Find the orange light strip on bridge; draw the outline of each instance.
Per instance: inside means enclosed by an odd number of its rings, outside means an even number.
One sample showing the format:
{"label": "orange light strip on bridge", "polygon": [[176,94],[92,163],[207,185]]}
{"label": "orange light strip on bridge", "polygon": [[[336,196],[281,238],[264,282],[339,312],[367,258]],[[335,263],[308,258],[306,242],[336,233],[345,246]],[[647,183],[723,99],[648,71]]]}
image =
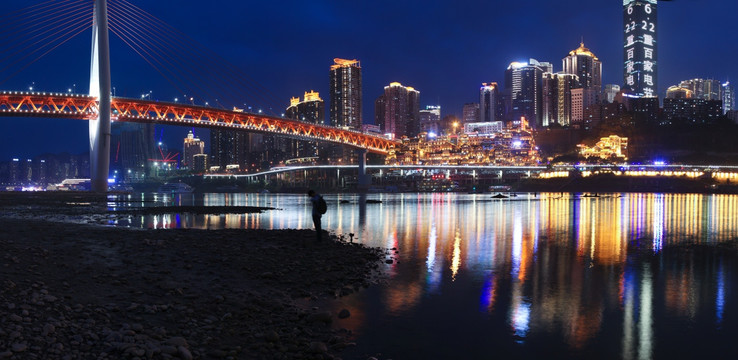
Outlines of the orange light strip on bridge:
{"label": "orange light strip on bridge", "polygon": [[97,98],[83,95],[76,95],[57,93],[8,92],[0,92],[0,116],[24,116],[81,119],[86,120],[96,117],[98,110]]}
{"label": "orange light strip on bridge", "polygon": [[[112,98],[112,117],[114,121],[122,121],[194,126],[217,128],[236,129],[291,137],[304,140],[326,141],[366,149],[372,153],[387,154],[396,143],[384,138],[350,130],[263,115],[224,110],[192,105],[120,98]],[[88,96],[56,93],[55,94],[22,92],[0,92],[0,116],[20,116],[74,118],[86,120],[94,118],[98,112],[97,99]]]}
{"label": "orange light strip on bridge", "polygon": [[201,126],[216,128],[233,128],[292,137],[297,139],[327,141],[359,148],[363,148],[375,153],[386,154],[395,145],[393,141],[355,131],[269,116],[217,109],[199,106],[173,103],[165,103],[133,99],[114,98],[112,105],[114,119],[118,121],[146,122],[155,121],[160,123]]}

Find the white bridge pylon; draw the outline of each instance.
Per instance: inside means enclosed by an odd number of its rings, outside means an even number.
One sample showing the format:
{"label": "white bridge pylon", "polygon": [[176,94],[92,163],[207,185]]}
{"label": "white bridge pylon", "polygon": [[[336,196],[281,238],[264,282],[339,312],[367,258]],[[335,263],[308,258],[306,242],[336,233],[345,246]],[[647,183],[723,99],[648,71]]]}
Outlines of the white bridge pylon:
{"label": "white bridge pylon", "polygon": [[110,159],[111,115],[111,83],[108,21],[107,14],[107,0],[95,0],[92,31],[92,44],[89,95],[98,98],[99,105],[97,118],[89,120],[90,158],[90,168],[91,190],[97,192],[106,192],[108,188],[109,165]]}

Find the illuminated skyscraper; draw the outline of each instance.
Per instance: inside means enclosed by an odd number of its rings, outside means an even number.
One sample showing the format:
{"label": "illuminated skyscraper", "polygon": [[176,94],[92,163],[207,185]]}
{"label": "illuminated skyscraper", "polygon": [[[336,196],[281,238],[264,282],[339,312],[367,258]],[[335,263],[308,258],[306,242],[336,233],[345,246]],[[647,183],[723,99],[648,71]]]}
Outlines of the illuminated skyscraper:
{"label": "illuminated skyscraper", "polygon": [[731,111],[735,110],[735,94],[733,86],[728,81],[722,85],[723,87],[723,113],[726,114]]}
{"label": "illuminated skyscraper", "polygon": [[507,120],[518,121],[524,116],[531,126],[535,128],[542,126],[542,74],[546,72],[552,72],[552,64],[545,62],[539,62],[534,59],[530,59],[528,63],[514,62],[510,64],[505,73],[505,88],[509,95],[507,99],[510,103],[508,107],[509,111]]}
{"label": "illuminated skyscraper", "polygon": [[708,100],[722,100],[722,84],[717,80],[696,78],[696,79],[685,80],[680,82],[679,87],[688,89],[693,92],[693,97]]}
{"label": "illuminated skyscraper", "polygon": [[489,83],[482,83],[479,92],[480,101],[479,102],[479,119],[475,121],[486,122],[501,120],[496,118],[496,106],[498,95],[498,84],[494,81]]}
{"label": "illuminated skyscraper", "polygon": [[602,85],[602,64],[599,60],[589,49],[585,47],[583,41],[578,48],[571,51],[568,56],[562,59],[563,67],[563,73],[576,75],[578,76],[577,87],[588,89],[593,88],[600,92]]}
{"label": "illuminated skyscraper", "polygon": [[624,52],[624,89],[629,91],[633,96],[644,97],[657,96],[657,0],[623,0],[623,6],[624,22],[623,26]]}
{"label": "illuminated skyscraper", "polygon": [[421,128],[420,129],[421,132],[432,133],[435,135],[440,135],[442,130],[441,125],[441,109],[440,105],[436,106],[427,105],[425,110],[419,110],[420,124]]}
{"label": "illuminated skyscraper", "polygon": [[[304,100],[301,102],[299,97],[290,98],[290,105],[286,110],[284,115],[288,118],[318,124],[324,124],[325,108],[324,101],[320,98],[319,93],[312,90],[304,93]],[[295,158],[316,156],[318,153],[318,142],[299,140],[279,137],[281,138],[274,139],[274,144],[279,147],[288,157]]]}
{"label": "illuminated skyscraper", "polygon": [[376,111],[384,110],[384,115],[377,114],[377,121],[384,133],[392,133],[397,138],[404,136],[413,137],[417,135],[420,130],[419,107],[419,92],[411,87],[406,87],[398,82],[393,82],[389,85],[384,87],[384,94],[378,98],[375,104]]}
{"label": "illuminated skyscraper", "polygon": [[336,58],[333,65],[330,68],[330,125],[343,128],[360,129],[362,122],[362,91],[361,68],[359,61]]}
{"label": "illuminated skyscraper", "polygon": [[207,163],[212,167],[219,167],[218,171],[223,172],[227,169],[238,171],[247,169],[248,160],[247,156],[249,152],[249,138],[247,133],[239,131],[225,130],[216,130],[214,129],[210,131],[210,161]]}
{"label": "illuminated skyscraper", "polygon": [[549,126],[555,123],[564,126],[572,124],[572,90],[578,86],[579,82],[577,75],[573,74],[559,73],[543,73],[542,78],[542,126]]}
{"label": "illuminated skyscraper", "polygon": [[190,130],[187,136],[184,140],[183,149],[182,167],[193,169],[194,165],[194,155],[204,154],[205,143],[198,138],[195,137],[192,130]]}
{"label": "illuminated skyscraper", "polygon": [[294,119],[317,124],[324,124],[324,114],[325,108],[324,101],[320,98],[319,93],[311,90],[310,92],[304,92],[304,101],[300,101],[299,97],[290,98],[290,106],[286,109],[285,114],[286,118]]}

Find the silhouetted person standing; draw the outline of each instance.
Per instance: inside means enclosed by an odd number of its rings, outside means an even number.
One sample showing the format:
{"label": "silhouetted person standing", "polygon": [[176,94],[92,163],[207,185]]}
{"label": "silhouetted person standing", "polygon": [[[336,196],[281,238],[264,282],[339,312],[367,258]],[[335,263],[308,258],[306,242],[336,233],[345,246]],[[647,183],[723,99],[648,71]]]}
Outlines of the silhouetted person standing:
{"label": "silhouetted person standing", "polygon": [[312,204],[312,216],[316,232],[316,241],[319,242],[322,240],[322,233],[321,218],[323,213],[325,213],[325,202],[323,198],[313,190],[309,190],[308,195]]}

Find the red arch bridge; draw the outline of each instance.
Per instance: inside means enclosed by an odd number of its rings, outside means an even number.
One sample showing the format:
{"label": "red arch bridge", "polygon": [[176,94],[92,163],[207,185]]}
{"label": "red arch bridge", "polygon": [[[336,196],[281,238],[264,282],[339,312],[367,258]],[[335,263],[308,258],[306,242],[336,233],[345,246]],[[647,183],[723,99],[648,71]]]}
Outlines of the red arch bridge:
{"label": "red arch bridge", "polygon": [[[204,128],[237,130],[277,135],[303,140],[321,141],[339,144],[380,154],[387,154],[396,142],[381,137],[350,130],[265,115],[218,109],[202,106],[113,97],[111,107],[111,121],[165,124],[170,125],[195,126]],[[98,118],[98,98],[85,95],[54,93],[0,91],[0,116],[13,117],[58,118],[88,120]]]}

